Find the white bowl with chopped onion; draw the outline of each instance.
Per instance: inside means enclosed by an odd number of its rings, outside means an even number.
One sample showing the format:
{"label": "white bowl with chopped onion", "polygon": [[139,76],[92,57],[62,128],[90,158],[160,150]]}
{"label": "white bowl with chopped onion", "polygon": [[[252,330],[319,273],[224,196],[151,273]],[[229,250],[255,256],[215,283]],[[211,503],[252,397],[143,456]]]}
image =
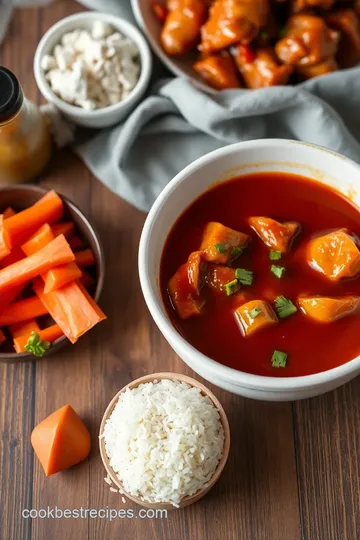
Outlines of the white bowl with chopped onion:
{"label": "white bowl with chopped onion", "polygon": [[79,125],[96,128],[106,127],[116,124],[129,115],[144,94],[148,86],[152,70],[152,58],[148,44],[139,30],[133,25],[122,18],[105,13],[95,12],[82,12],[65,18],[59,21],[48,30],[42,38],[36,50],[34,61],[34,72],[36,81],[40,91],[47,101],[56,106],[68,119]]}
{"label": "white bowl with chopped onion", "polygon": [[207,388],[197,381],[184,375],[169,373],[157,373],[137,379],[118,392],[107,407],[101,423],[99,439],[101,456],[110,481],[118,487],[120,492],[135,503],[150,508],[162,508],[171,509],[184,507],[196,502],[208,492],[219,478],[227,461],[230,445],[230,432],[227,417],[219,401]]}

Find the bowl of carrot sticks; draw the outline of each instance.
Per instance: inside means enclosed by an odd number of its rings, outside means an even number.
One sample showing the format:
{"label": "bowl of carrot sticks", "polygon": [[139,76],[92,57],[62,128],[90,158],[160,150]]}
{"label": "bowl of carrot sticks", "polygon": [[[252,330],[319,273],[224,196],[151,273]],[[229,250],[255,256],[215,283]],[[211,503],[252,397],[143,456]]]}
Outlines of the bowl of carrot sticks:
{"label": "bowl of carrot sticks", "polygon": [[76,343],[79,338],[107,317],[97,303],[104,283],[104,256],[98,234],[80,209],[65,197],[53,191],[30,185],[0,187],[0,362],[10,362],[32,360],[52,353],[68,342]]}

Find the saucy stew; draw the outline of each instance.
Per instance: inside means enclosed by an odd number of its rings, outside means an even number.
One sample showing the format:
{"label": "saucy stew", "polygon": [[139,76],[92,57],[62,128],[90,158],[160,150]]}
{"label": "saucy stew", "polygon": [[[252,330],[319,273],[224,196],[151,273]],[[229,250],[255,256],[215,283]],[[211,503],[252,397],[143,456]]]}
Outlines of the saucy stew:
{"label": "saucy stew", "polygon": [[210,189],[193,202],[178,219],[169,234],[163,250],[160,271],[160,283],[164,302],[172,322],[182,336],[198,350],[220,363],[239,370],[254,374],[279,377],[307,375],[327,370],[345,363],[360,354],[358,331],[360,320],[360,254],[359,250],[360,220],[359,209],[337,191],[311,179],[291,174],[270,172],[250,174],[221,183]]}

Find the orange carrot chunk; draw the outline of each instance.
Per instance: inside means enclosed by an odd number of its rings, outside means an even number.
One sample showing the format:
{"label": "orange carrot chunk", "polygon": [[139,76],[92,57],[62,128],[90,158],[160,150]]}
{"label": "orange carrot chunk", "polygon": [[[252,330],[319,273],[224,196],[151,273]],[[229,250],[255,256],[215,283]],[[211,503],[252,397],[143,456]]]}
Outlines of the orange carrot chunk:
{"label": "orange carrot chunk", "polygon": [[31,330],[17,336],[13,336],[14,340],[14,347],[16,352],[19,353],[26,352],[25,347],[28,341],[31,331],[36,331],[38,334],[41,341],[49,342],[52,343],[64,335],[60,327],[56,324],[42,330]]}
{"label": "orange carrot chunk", "polygon": [[14,339],[24,335],[29,336],[33,332],[40,332],[40,328],[35,318],[33,318],[26,321],[21,322],[9,325],[9,329],[10,333],[13,338]]}
{"label": "orange carrot chunk", "polygon": [[82,240],[79,236],[72,236],[69,240],[69,244],[71,248],[73,251],[76,250],[81,249],[84,245],[83,241]]}
{"label": "orange carrot chunk", "polygon": [[4,258],[0,261],[0,268],[4,268],[19,261],[20,260],[25,258],[24,252],[23,251],[20,246],[16,246],[18,247],[13,248],[9,255]]}
{"label": "orange carrot chunk", "polygon": [[83,269],[82,272],[82,277],[81,275],[80,281],[85,288],[85,289],[89,289],[91,287],[95,284],[95,280],[93,278],[87,271]]}
{"label": "orange carrot chunk", "polygon": [[9,238],[4,225],[5,220],[3,215],[0,214],[0,260],[4,259],[5,257],[9,255],[11,250],[10,245]]}
{"label": "orange carrot chunk", "polygon": [[11,325],[47,314],[48,312],[46,308],[38,298],[34,296],[11,304],[4,308],[0,313],[0,326],[4,326]]}
{"label": "orange carrot chunk", "polygon": [[1,270],[0,271],[0,294],[11,288],[26,282],[56,266],[70,262],[75,258],[64,236],[60,235],[39,251]]}
{"label": "orange carrot chunk", "polygon": [[81,419],[70,405],[65,405],[46,418],[35,427],[31,435],[31,443],[38,458],[47,476],[69,468],[84,460],[90,452],[91,445],[91,441],[89,432]]}
{"label": "orange carrot chunk", "polygon": [[52,228],[50,228],[49,224],[45,224],[33,234],[26,243],[21,246],[21,250],[28,256],[32,255],[50,243],[55,237],[53,233]]}
{"label": "orange carrot chunk", "polygon": [[94,265],[96,264],[96,260],[93,251],[89,248],[75,253],[75,260],[78,266],[81,268],[88,266]]}
{"label": "orange carrot chunk", "polygon": [[66,285],[60,289],[44,294],[44,285],[40,278],[34,280],[33,287],[35,292],[54,320],[60,327],[64,333],[72,343],[75,343],[79,337],[85,333],[98,323],[106,318],[104,314],[94,301],[79,282],[73,282]]}
{"label": "orange carrot chunk", "polygon": [[4,220],[5,219],[7,219],[15,215],[17,213],[12,209],[14,208],[8,207],[3,213]]}
{"label": "orange carrot chunk", "polygon": [[71,237],[74,232],[75,227],[73,222],[61,222],[59,223],[53,224],[51,227],[54,237],[58,236],[62,234],[67,238]]}
{"label": "orange carrot chunk", "polygon": [[22,284],[20,285],[8,290],[4,293],[0,294],[0,313],[2,313],[6,306],[15,300],[15,299],[21,292],[24,288],[26,284]]}
{"label": "orange carrot chunk", "polygon": [[82,272],[75,262],[71,262],[64,265],[59,266],[48,271],[43,277],[45,285],[44,290],[44,294],[46,294],[57,289],[59,289],[64,286],[71,282],[81,278]]}
{"label": "orange carrot chunk", "polygon": [[8,236],[10,248],[22,243],[27,238],[34,233],[44,224],[47,223],[51,224],[57,221],[62,217],[63,209],[63,202],[57,193],[53,190],[49,192],[36,203],[32,206],[7,219],[3,226],[5,229]]}
{"label": "orange carrot chunk", "polygon": [[6,337],[2,330],[0,328],[0,345],[4,342],[6,341]]}

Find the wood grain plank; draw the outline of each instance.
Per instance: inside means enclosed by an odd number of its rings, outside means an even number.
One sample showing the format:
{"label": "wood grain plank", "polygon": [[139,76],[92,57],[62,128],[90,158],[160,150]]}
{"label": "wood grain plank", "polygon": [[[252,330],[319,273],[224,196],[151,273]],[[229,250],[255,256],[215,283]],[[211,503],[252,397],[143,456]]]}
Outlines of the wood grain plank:
{"label": "wood grain plank", "polygon": [[360,426],[360,377],[334,392],[317,398],[294,404],[300,501],[303,512],[303,540],[357,540],[360,536]]}
{"label": "wood grain plank", "polygon": [[[35,424],[68,402],[84,420],[87,425],[91,428],[92,417],[90,410],[90,349],[88,336],[84,336],[75,346],[67,345],[60,353],[38,362],[36,376]],[[33,503],[34,508],[47,508],[72,509],[89,508],[89,475],[90,459],[67,471],[47,478],[37,460],[34,456],[34,470]],[[57,157],[53,164],[53,169],[42,184],[55,189],[60,193],[67,196],[86,212],[90,210],[88,206],[90,186],[90,174],[74,155],[64,152]],[[33,519],[32,529],[33,539],[52,538],[57,539],[66,535],[67,540],[87,539],[88,524],[86,519],[50,519]],[[75,181],[68,181],[71,177]]]}
{"label": "wood grain plank", "polygon": [[[0,536],[5,540],[31,540],[31,520],[22,518],[22,510],[32,508],[33,453],[29,440],[33,425],[34,403],[35,362],[17,364],[0,364],[0,428],[1,434],[0,457]],[[25,11],[17,11],[13,17],[6,37],[0,48],[0,64],[12,70],[20,80],[26,95],[33,99],[37,98],[37,90],[32,75],[32,56],[36,46],[39,27],[37,10],[30,9]],[[20,47],[21,40],[26,35],[27,47]]]}

